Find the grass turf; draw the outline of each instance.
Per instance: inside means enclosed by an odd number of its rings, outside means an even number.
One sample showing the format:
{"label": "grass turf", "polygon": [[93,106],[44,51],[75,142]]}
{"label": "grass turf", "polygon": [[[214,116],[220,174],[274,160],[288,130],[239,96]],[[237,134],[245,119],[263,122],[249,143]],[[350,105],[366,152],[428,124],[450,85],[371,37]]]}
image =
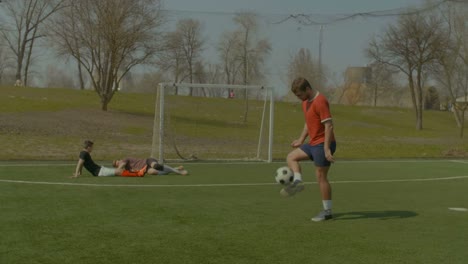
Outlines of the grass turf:
{"label": "grass turf", "polygon": [[[143,178],[124,178],[120,177],[96,178],[87,173],[78,179],[69,179],[75,165],[56,162],[38,162],[30,163],[0,162],[0,226],[2,237],[0,241],[0,263],[236,263],[465,263],[468,258],[466,234],[468,230],[466,223],[468,212],[449,211],[448,207],[467,207],[467,163],[442,160],[400,160],[396,161],[373,161],[339,162],[332,167],[330,174],[334,195],[334,220],[316,224],[308,220],[322,208],[317,187],[313,175],[313,166],[304,163],[304,179],[308,182],[303,193],[288,199],[278,196],[279,186],[274,184],[274,170],[283,164],[276,163],[270,164],[247,163],[243,164],[183,164],[191,172],[191,176],[147,176]],[[441,178],[463,176],[457,179]]]}

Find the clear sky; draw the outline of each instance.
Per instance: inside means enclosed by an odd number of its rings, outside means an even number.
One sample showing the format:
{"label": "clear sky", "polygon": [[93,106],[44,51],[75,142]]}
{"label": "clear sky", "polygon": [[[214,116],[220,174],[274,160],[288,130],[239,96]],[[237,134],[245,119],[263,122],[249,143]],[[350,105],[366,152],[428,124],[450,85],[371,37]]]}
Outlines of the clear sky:
{"label": "clear sky", "polygon": [[[235,29],[232,21],[233,13],[243,10],[255,11],[260,14],[260,21],[262,37],[267,37],[272,44],[272,53],[268,62],[269,85],[286,86],[285,74],[289,59],[301,48],[308,48],[317,59],[319,52],[319,26],[307,26],[301,25],[294,20],[290,20],[277,24],[289,15],[310,14],[312,19],[321,21],[339,16],[375,11],[392,10],[403,8],[417,8],[422,6],[425,0],[334,0],[196,0],[165,0],[163,8],[169,10],[170,20],[175,21],[182,18],[195,18],[201,20],[204,26],[204,35],[207,43],[206,58],[212,63],[218,62],[214,50],[219,40],[220,32]],[[388,24],[394,22],[397,17],[389,17],[369,18],[357,17],[353,19],[326,25],[323,30],[322,61],[336,77],[332,82],[341,81],[342,74],[348,66],[365,66],[369,61],[364,54],[364,50],[367,46],[371,37],[383,31]]]}

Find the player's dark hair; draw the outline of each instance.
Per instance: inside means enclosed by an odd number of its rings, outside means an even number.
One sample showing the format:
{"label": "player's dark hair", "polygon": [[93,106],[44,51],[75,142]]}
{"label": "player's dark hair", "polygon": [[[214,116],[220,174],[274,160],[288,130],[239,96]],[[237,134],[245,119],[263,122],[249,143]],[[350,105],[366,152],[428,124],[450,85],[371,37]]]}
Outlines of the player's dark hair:
{"label": "player's dark hair", "polygon": [[155,169],[159,171],[163,171],[164,170],[164,166],[159,164],[156,164],[152,167]]}
{"label": "player's dark hair", "polygon": [[85,148],[92,147],[94,143],[90,140],[85,140],[83,146]]}
{"label": "player's dark hair", "polygon": [[307,87],[312,88],[310,84],[306,79],[302,77],[297,77],[293,82],[291,86],[291,90],[294,94],[295,93],[298,91],[306,91]]}

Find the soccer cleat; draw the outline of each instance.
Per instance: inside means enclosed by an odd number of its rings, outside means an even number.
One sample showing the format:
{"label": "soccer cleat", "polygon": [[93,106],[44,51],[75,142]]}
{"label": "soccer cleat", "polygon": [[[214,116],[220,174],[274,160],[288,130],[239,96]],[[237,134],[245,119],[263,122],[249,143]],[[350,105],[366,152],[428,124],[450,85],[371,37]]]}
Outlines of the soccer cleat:
{"label": "soccer cleat", "polygon": [[330,208],[329,210],[325,210],[321,211],[318,215],[310,219],[313,220],[311,221],[318,222],[327,220],[332,219],[332,212]]}
{"label": "soccer cleat", "polygon": [[185,170],[183,166],[179,166],[176,168],[179,174],[182,175],[188,175],[188,172],[189,171]]}
{"label": "soccer cleat", "polygon": [[285,197],[289,197],[294,195],[299,192],[301,192],[305,187],[304,183],[300,180],[295,180],[292,184],[288,185],[281,190],[280,192],[281,196]]}

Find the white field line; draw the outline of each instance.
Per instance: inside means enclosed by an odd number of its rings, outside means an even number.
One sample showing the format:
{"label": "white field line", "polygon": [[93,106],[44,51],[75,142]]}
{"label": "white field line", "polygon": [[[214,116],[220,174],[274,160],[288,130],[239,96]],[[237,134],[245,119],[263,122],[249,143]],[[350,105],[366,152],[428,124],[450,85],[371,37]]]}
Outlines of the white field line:
{"label": "white field line", "polygon": [[468,209],[467,208],[463,208],[457,207],[459,208],[447,208],[450,210],[461,212],[468,212]]}
{"label": "white field line", "polygon": [[159,184],[149,184],[145,185],[141,184],[102,184],[82,183],[60,182],[50,182],[28,181],[6,180],[0,180],[0,182],[16,183],[31,184],[54,185],[61,185],[84,186],[107,187],[218,187],[241,186],[258,186],[275,185],[279,185],[275,183],[255,183],[223,184],[183,184],[179,185]]}
{"label": "white field line", "polygon": [[468,161],[464,160],[450,160],[450,162],[458,163],[467,164],[468,164]]}
{"label": "white field line", "polygon": [[[144,185],[140,184],[136,185],[132,184],[101,184],[83,183],[61,182],[28,181],[0,179],[0,182],[12,183],[27,184],[50,185],[75,186],[83,186],[106,187],[227,187],[250,186],[264,186],[279,185],[276,183],[242,183],[220,184],[182,184],[178,185],[160,184],[150,184]],[[378,180],[358,180],[354,181],[350,180],[346,181],[330,181],[334,184],[351,183],[381,183],[404,182],[414,182],[435,181],[454,180],[459,179],[463,179],[468,178],[468,176],[454,176],[450,177],[444,177],[424,179],[400,179]],[[314,182],[305,182],[305,184],[317,184]]]}
{"label": "white field line", "polygon": [[[261,186],[278,185],[275,183],[250,183],[216,184],[192,184],[170,185],[138,185],[116,184],[99,184],[83,183],[61,182],[26,181],[2,179],[0,179],[0,182],[15,183],[30,184],[53,185],[87,186],[106,187],[219,187],[252,186]],[[330,182],[336,184],[347,183],[380,183],[403,182],[413,182],[434,181],[451,180],[468,178],[468,176],[455,176],[451,177],[430,178],[422,179],[398,179],[376,180],[357,180],[335,181]],[[342,161],[339,163],[389,163],[414,162],[418,163],[429,162],[451,162],[468,163],[460,160],[358,160],[354,161]],[[73,166],[76,164],[48,164],[44,163],[32,164],[24,164],[19,163],[15,164],[0,164],[0,167],[54,167]],[[188,163],[186,164],[195,165],[219,164],[221,163],[208,162],[206,163]],[[238,162],[236,163],[226,163],[229,164],[248,164],[255,165],[260,163],[248,162]],[[315,184],[315,182],[305,182],[305,184]],[[283,162],[272,162],[275,163],[285,163]],[[259,164],[266,164],[262,162]]]}
{"label": "white field line", "polygon": [[451,180],[468,178],[468,176],[453,176],[449,177],[441,177],[435,178],[415,179],[398,179],[378,180],[369,180],[349,181],[329,181],[332,183],[381,183],[402,182],[417,182],[432,181],[436,181]]}
{"label": "white field line", "polygon": [[[446,162],[452,162],[459,163],[468,164],[468,161],[460,160],[450,160],[442,159],[440,160],[436,159],[432,160],[430,159],[426,160],[420,159],[422,160],[416,159],[414,160],[410,159],[406,160],[404,159],[402,160],[349,160],[337,161],[336,164],[343,163],[423,163]],[[76,163],[33,163],[29,164],[21,163],[6,163],[2,164],[0,160],[0,167],[53,167],[76,166]],[[176,161],[169,161],[170,164],[174,163],[178,163],[186,165],[194,166],[199,165],[215,165],[219,164],[234,165],[248,165],[269,164],[265,162],[248,162],[250,161],[242,162],[196,162],[196,163]],[[284,164],[286,161],[276,161],[271,164]],[[98,164],[106,164],[106,162],[99,161]]]}

